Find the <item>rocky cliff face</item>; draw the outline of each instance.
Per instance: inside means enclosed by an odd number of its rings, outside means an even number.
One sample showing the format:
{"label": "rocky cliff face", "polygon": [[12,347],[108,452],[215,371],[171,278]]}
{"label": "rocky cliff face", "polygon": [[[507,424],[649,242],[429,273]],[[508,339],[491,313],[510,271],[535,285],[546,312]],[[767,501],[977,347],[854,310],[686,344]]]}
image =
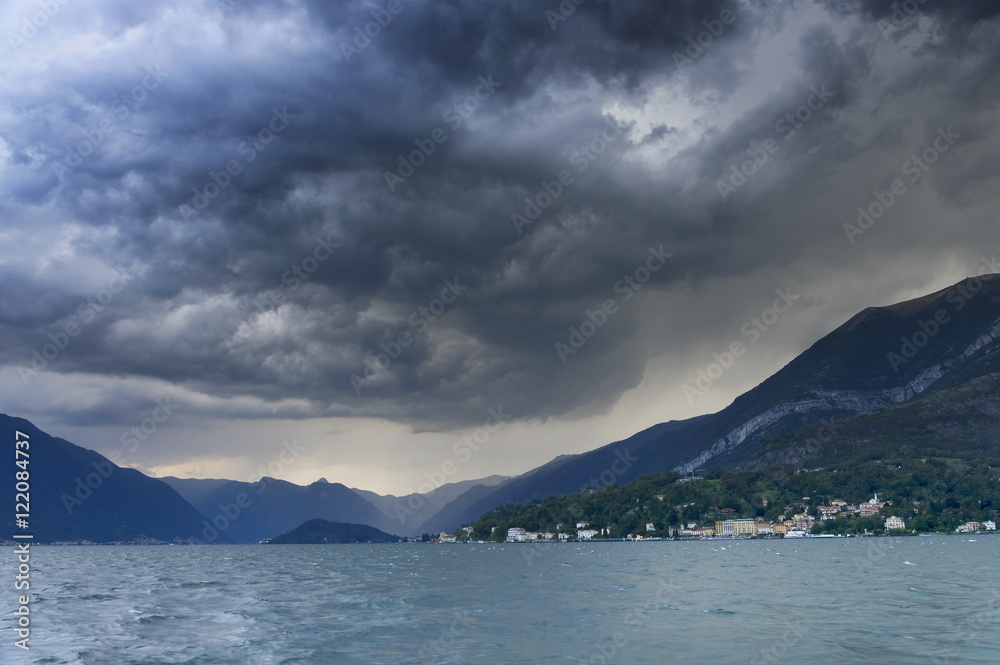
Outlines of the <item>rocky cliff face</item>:
{"label": "rocky cliff face", "polygon": [[811,460],[836,458],[863,447],[868,453],[886,449],[897,450],[902,446],[914,446],[946,451],[958,445],[964,449],[1000,452],[1000,371],[962,383],[957,386],[928,394],[904,403],[841,419],[799,431],[790,439],[763,445],[739,467],[745,470],[758,470],[777,465],[801,467]]}
{"label": "rocky cliff face", "polygon": [[1000,317],[986,331],[978,337],[960,354],[925,369],[910,381],[900,386],[877,391],[827,390],[813,390],[805,398],[780,404],[746,421],[713,444],[696,457],[674,468],[677,472],[688,473],[695,469],[709,465],[712,460],[732,451],[745,442],[759,439],[774,429],[774,425],[791,414],[803,414],[811,412],[830,412],[867,413],[908,401],[930,389],[934,384],[949,373],[975,357],[997,347],[1000,340]]}

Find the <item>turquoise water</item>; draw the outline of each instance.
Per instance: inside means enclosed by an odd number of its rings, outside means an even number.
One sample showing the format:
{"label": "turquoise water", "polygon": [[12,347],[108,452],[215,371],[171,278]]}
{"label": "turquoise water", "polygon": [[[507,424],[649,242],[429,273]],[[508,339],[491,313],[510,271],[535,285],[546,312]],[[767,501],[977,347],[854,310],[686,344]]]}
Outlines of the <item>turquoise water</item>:
{"label": "turquoise water", "polygon": [[[851,663],[998,663],[1000,652],[1000,536],[828,539],[521,545],[423,545],[83,547],[34,547],[31,652],[13,648],[14,583],[3,583],[0,663],[238,665],[453,663],[752,663],[756,664]],[[3,548],[1,575],[14,580],[13,548]]]}

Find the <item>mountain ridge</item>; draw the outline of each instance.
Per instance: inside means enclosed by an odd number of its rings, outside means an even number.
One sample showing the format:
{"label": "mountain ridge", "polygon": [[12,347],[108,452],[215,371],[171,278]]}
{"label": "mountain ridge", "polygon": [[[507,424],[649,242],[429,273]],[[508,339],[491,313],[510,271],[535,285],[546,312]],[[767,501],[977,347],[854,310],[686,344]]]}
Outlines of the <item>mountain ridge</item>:
{"label": "mountain ridge", "polygon": [[3,519],[5,534],[31,533],[36,543],[67,542],[202,542],[203,516],[167,484],[128,467],[121,467],[98,453],[50,435],[26,419],[0,414],[0,439],[11,442],[22,439],[17,432],[28,435],[27,457],[18,456],[24,468],[15,465],[15,451],[0,456],[0,485],[12,499],[16,495],[15,473],[26,473],[28,491],[28,529],[17,529],[12,508]]}
{"label": "mountain ridge", "polygon": [[[167,477],[161,478],[211,521],[220,516],[219,521],[231,530],[238,542],[253,542],[291,528],[305,519],[320,518],[339,523],[364,523],[385,532],[397,531],[406,536],[420,535],[420,526],[427,518],[468,489],[481,485],[489,487],[505,480],[505,476],[494,475],[485,478],[444,484],[429,493],[399,496],[378,494],[322,479],[308,485],[300,485],[267,477],[253,483],[219,479],[203,479]],[[237,498],[242,496],[247,506],[241,507]]]}
{"label": "mountain ridge", "polygon": [[[26,420],[0,414],[0,435],[12,439],[17,428],[30,435],[39,457],[32,457],[32,484],[39,497],[32,519],[40,528],[38,542],[68,541],[255,542],[290,530],[310,519],[370,526],[384,532],[405,530],[405,535],[452,530],[499,506],[628,483],[648,474],[691,471],[700,467],[733,469],[757,459],[759,450],[780,459],[780,445],[826,422],[855,422],[848,419],[873,414],[871,422],[891,422],[892,409],[940,391],[968,391],[973,383],[993,390],[995,383],[974,383],[1000,371],[1000,274],[967,279],[934,293],[887,306],[865,308],[820,339],[765,380],[716,413],[660,423],[585,453],[561,456],[513,478],[495,476],[443,485],[427,495],[383,496],[323,480],[304,486],[266,477],[254,483],[219,479],[150,478],[134,469],[120,468],[103,456],[47,434]],[[0,458],[0,471],[13,490],[14,458]],[[412,499],[422,506],[399,513],[399,507]],[[15,527],[13,515],[7,517],[11,534]]]}
{"label": "mountain ridge", "polygon": [[[467,523],[499,505],[523,502],[576,491],[585,486],[629,482],[649,473],[691,470],[708,463],[712,467],[733,468],[750,455],[765,436],[795,431],[813,423],[903,402],[932,388],[946,388],[950,379],[984,374],[1000,366],[997,350],[1000,330],[1000,274],[968,278],[939,291],[888,306],[866,308],[830,332],[754,388],[741,395],[721,411],[673,423],[672,429],[659,424],[624,439],[576,456],[542,474],[527,474],[503,483],[495,492],[476,497],[468,506],[446,506],[432,524],[448,529]],[[894,365],[890,353],[905,354],[908,341],[914,347],[905,363]],[[626,466],[623,459],[634,460]]]}

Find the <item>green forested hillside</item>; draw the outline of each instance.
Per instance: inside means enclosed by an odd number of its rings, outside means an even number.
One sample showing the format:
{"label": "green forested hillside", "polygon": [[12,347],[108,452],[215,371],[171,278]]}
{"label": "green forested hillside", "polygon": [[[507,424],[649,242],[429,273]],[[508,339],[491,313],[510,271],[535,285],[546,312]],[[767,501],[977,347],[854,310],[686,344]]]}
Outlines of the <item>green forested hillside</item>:
{"label": "green forested hillside", "polygon": [[883,508],[881,517],[840,519],[822,524],[816,531],[849,532],[881,529],[883,518],[893,514],[905,518],[908,529],[950,531],[963,522],[1000,519],[1000,376],[994,374],[868,414],[843,418],[766,440],[741,471],[704,471],[694,480],[675,474],[651,474],[623,487],[611,486],[592,493],[581,493],[518,505],[508,505],[489,512],[474,523],[474,537],[502,539],[509,527],[521,527],[531,531],[554,531],[560,523],[566,533],[579,521],[589,522],[590,528],[608,528],[610,537],[623,537],[633,533],[647,535],[646,525],[651,522],[657,529],[649,535],[666,535],[666,528],[684,523],[712,524],[717,520],[740,517],[764,517],[767,521],[801,512],[816,514],[817,507],[839,499],[853,505],[869,500],[875,492],[893,504]]}
{"label": "green forested hillside", "polygon": [[[531,531],[556,531],[559,524],[568,525],[558,530],[570,532],[577,521],[588,521],[590,528],[609,528],[608,537],[622,537],[635,533],[645,535],[666,535],[666,527],[689,522],[712,525],[716,520],[760,516],[769,521],[803,511],[815,515],[817,507],[839,498],[854,505],[869,500],[875,493],[894,504],[882,509],[882,517],[897,515],[905,518],[908,527],[920,531],[950,531],[968,520],[998,520],[1000,459],[981,460],[968,456],[910,459],[891,457],[833,468],[805,471],[778,469],[732,473],[716,469],[693,481],[672,473],[650,476],[623,487],[610,486],[599,491],[552,498],[521,505],[507,505],[487,513],[474,523],[473,538],[502,540],[509,527],[521,527]],[[882,519],[858,518],[847,522],[829,523],[820,531],[845,532],[882,529]],[[657,531],[648,534],[644,526],[652,521]]]}
{"label": "green forested hillside", "polygon": [[881,458],[888,455],[896,455],[908,458],[919,458],[967,453],[988,458],[1000,456],[1000,373],[994,373],[964,382],[960,385],[926,394],[913,400],[869,413],[845,417],[811,426],[790,434],[766,438],[755,453],[740,466],[745,470],[760,469],[775,465],[792,466],[804,465],[820,466]]}

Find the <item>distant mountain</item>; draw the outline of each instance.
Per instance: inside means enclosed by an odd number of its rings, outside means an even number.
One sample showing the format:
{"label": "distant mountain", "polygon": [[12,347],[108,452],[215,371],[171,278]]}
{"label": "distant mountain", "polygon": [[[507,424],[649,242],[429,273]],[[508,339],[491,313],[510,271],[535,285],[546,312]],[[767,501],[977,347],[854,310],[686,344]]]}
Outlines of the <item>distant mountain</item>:
{"label": "distant mountain", "polygon": [[601,487],[630,481],[646,473],[637,464],[641,459],[633,452],[662,437],[673,435],[708,417],[701,416],[690,420],[668,422],[653,426],[626,439],[588,453],[560,456],[542,466],[504,482],[495,488],[474,487],[448,504],[421,526],[421,532],[449,531],[475,520],[484,513],[498,506],[510,503],[520,503],[555,495],[575,493],[587,487]]}
{"label": "distant mountain", "polygon": [[[866,309],[814,344],[779,371],[718,413],[658,424],[625,439],[584,454],[563,456],[516,478],[494,477],[445,485],[426,495],[384,496],[322,481],[304,487],[268,477],[254,483],[214,479],[152,479],[133,469],[120,468],[99,454],[45,434],[26,420],[0,415],[0,437],[11,444],[10,455],[0,455],[2,486],[12,498],[16,492],[14,445],[17,430],[29,436],[30,525],[37,542],[85,540],[103,542],[146,539],[252,543],[290,530],[310,519],[367,526],[411,536],[452,530],[499,506],[629,482],[647,474],[703,468],[735,469],[835,458],[846,450],[868,450],[882,446],[907,446],[917,454],[954,443],[956,437],[980,437],[987,447],[996,443],[996,377],[1000,371],[1000,275],[992,275],[896,305]],[[4,520],[8,533],[17,533],[12,512]]]}
{"label": "distant mountain", "polygon": [[225,484],[232,481],[225,479],[183,479],[170,476],[158,478],[169,485],[191,504],[196,505],[213,492],[217,490]]}
{"label": "distant mountain", "polygon": [[945,290],[892,306],[867,308],[813,345],[779,371],[718,413],[656,425],[625,439],[587,453],[566,457],[507,481],[491,492],[471,491],[459,497],[427,522],[437,530],[451,530],[498,506],[576,492],[583,488],[628,483],[646,474],[676,470],[685,472],[698,468],[735,468],[753,455],[764,438],[788,435],[820,422],[873,411],[909,401],[916,396],[953,387],[1000,370],[1000,274],[967,279]]}
{"label": "distant mountain", "polygon": [[[510,495],[515,495],[527,483],[531,483],[533,477],[544,476],[550,471],[563,469],[564,463],[572,461],[580,455],[561,455],[544,465],[519,476],[507,480],[495,487],[479,485],[471,488],[430,517],[419,528],[420,533],[436,533],[450,531],[457,527],[467,523],[493,507],[493,502]],[[560,490],[552,494],[562,494],[577,491],[582,487],[558,484]],[[508,501],[503,499],[499,505],[506,503],[516,503],[520,501],[513,499]]]}
{"label": "distant mountain", "polygon": [[255,543],[265,538],[288,531],[306,520],[320,518],[335,522],[374,525],[385,524],[386,516],[354,491],[341,484],[319,481],[304,487],[282,480],[265,477],[256,483],[212,480],[165,478],[163,480],[192,502],[195,508],[205,516],[218,532],[236,543]]}
{"label": "distant mountain", "polygon": [[[460,495],[418,524],[413,535],[426,533],[433,534],[438,534],[442,532],[449,532],[457,526],[470,521],[469,515],[476,513],[480,506],[480,502],[485,498],[498,496],[502,489],[494,486],[476,485]],[[487,499],[487,504],[494,499]]]}
{"label": "distant mountain", "polygon": [[382,495],[369,491],[351,488],[357,493],[379,509],[389,520],[377,526],[383,529],[389,529],[410,536],[417,536],[423,533],[422,529],[432,528],[429,533],[437,533],[433,528],[426,525],[427,520],[437,513],[444,507],[466,492],[476,488],[481,492],[486,493],[492,488],[509,479],[507,476],[493,475],[485,478],[444,484],[427,493],[414,493],[402,496]]}
{"label": "distant mountain", "polygon": [[[132,469],[119,467],[100,454],[47,434],[25,419],[0,414],[0,441],[5,441],[5,451],[0,456],[0,488],[12,502],[3,519],[3,539],[15,533],[32,533],[35,542],[88,541],[99,543],[126,541],[202,542],[203,517],[169,485]],[[16,528],[13,503],[17,490],[15,473],[25,473],[30,487],[28,529]],[[22,449],[28,457],[15,456],[16,440],[26,440],[29,444]]]}
{"label": "distant mountain", "polygon": [[273,538],[269,544],[336,544],[359,543],[390,543],[399,542],[400,538],[366,525],[332,522],[322,519],[312,519],[289,531]]}
{"label": "distant mountain", "polygon": [[[332,484],[323,479],[307,486],[267,478],[257,483],[245,483],[222,479],[186,479],[167,477],[161,479],[211,520],[217,519],[235,542],[250,543],[286,530],[307,519],[321,518],[339,522],[365,524],[387,532],[401,533],[406,536],[419,536],[425,520],[471,487],[482,486],[485,491],[508,478],[504,476],[495,475],[486,478],[445,484],[426,494],[412,494],[399,497],[350,488],[338,483]],[[240,493],[253,502],[244,509],[235,502]],[[240,509],[239,515],[230,525],[226,523],[235,512],[234,506]]]}

